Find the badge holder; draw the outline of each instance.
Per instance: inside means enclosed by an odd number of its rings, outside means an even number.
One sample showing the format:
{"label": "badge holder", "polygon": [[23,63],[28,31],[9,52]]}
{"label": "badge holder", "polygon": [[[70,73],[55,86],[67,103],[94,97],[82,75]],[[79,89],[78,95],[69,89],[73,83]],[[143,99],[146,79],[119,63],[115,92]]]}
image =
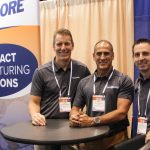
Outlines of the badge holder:
{"label": "badge holder", "polygon": [[143,117],[138,117],[138,123],[137,134],[146,134],[147,124],[147,118]]}
{"label": "badge holder", "polygon": [[92,106],[92,111],[96,111],[105,112],[105,95],[93,95],[92,98],[92,103],[93,101]]}
{"label": "badge holder", "polygon": [[69,97],[59,97],[59,106],[60,112],[70,112],[71,110],[71,98]]}

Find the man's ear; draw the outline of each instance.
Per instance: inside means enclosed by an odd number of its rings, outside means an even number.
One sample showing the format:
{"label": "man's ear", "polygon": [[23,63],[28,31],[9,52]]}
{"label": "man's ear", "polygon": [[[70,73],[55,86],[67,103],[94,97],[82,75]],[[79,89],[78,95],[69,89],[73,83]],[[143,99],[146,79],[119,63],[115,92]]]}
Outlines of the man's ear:
{"label": "man's ear", "polygon": [[95,62],[95,53],[93,53],[93,59]]}
{"label": "man's ear", "polygon": [[113,58],[114,61],[114,51],[112,54]]}

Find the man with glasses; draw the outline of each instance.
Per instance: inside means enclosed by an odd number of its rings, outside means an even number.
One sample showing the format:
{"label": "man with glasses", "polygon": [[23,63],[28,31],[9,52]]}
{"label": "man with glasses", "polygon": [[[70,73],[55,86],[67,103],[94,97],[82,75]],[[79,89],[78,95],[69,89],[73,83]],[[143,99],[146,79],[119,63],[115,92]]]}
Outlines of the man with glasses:
{"label": "man with glasses", "polygon": [[[115,144],[119,143],[128,138],[127,133],[127,127],[129,124],[127,117],[128,111],[132,102],[134,89],[132,80],[128,76],[121,73],[112,67],[112,62],[114,58],[113,46],[108,40],[102,40],[95,44],[93,58],[97,66],[96,71],[91,75],[81,80],[78,86],[75,98],[72,109],[70,113],[70,127],[90,127],[98,125],[102,125],[106,124],[110,126],[110,131],[108,135],[102,139],[87,143],[80,144],[82,149],[89,150],[102,150],[110,148]],[[82,112],[83,106],[86,106],[86,113]]]}
{"label": "man with glasses", "polygon": [[[53,48],[56,54],[56,55],[53,60],[41,66],[35,70],[32,81],[31,93],[31,97],[29,103],[29,110],[31,117],[33,126],[34,125],[39,125],[43,126],[46,125],[46,119],[53,119],[62,118],[64,119],[69,117],[69,115],[76,91],[77,86],[80,80],[85,77],[91,74],[88,68],[82,63],[78,61],[71,59],[71,54],[74,47],[74,44],[72,36],[70,31],[66,29],[60,29],[55,32],[53,39]],[[66,101],[66,103],[63,102]]]}
{"label": "man with glasses", "polygon": [[135,93],[137,98],[136,98],[138,109],[138,117],[137,130],[137,134],[146,134],[147,131],[146,142],[149,140],[150,140],[150,104],[150,40],[148,39],[138,39],[134,44],[132,48],[134,62],[138,69],[140,73],[139,72],[139,76],[137,79],[135,83]]}

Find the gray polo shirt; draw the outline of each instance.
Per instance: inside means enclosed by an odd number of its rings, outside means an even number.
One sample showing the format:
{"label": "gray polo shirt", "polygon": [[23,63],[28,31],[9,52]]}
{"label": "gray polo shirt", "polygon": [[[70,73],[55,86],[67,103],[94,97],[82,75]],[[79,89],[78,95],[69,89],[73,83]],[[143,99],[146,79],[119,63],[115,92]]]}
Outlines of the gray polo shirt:
{"label": "gray polo shirt", "polygon": [[[105,96],[105,112],[104,112],[92,111],[92,96],[94,92],[93,93],[94,78],[94,74],[91,75],[81,80],[78,86],[78,90],[77,90],[73,106],[76,106],[82,108],[86,105],[87,113],[90,116],[97,116],[102,115],[105,113],[107,113],[117,109],[117,100],[118,98],[122,98],[129,99],[131,102],[133,99],[134,88],[132,80],[126,75],[124,75],[116,70],[115,69],[108,83],[108,85],[106,89],[104,94]],[[105,86],[112,71],[112,69],[109,74],[107,76],[103,77],[96,77],[95,85],[96,89],[95,94],[98,95],[102,94],[104,87]],[[112,129],[112,132],[115,132],[126,128],[129,124],[127,117],[125,120],[119,121],[116,123],[114,123],[110,124],[110,128]]]}
{"label": "gray polo shirt", "polygon": [[[32,81],[31,94],[31,95],[40,96],[41,98],[41,113],[47,118],[67,118],[69,117],[69,113],[60,113],[59,110],[59,105],[58,101],[59,95],[59,91],[60,91],[55,79],[52,67],[52,62],[46,63],[48,64],[43,65],[35,70]],[[78,61],[74,60],[72,60],[72,74],[70,92],[71,102],[73,102],[76,91],[77,86],[80,80],[85,77],[91,74],[88,68],[82,63]],[[66,71],[65,71],[61,68],[60,68],[54,61],[55,73],[57,78],[61,89],[62,95],[63,97],[67,97],[68,89],[69,85],[70,73],[70,64]]]}
{"label": "gray polo shirt", "polygon": [[[138,92],[139,94],[139,104],[140,108],[138,108],[139,114],[139,116],[143,117],[147,117],[148,121],[148,130],[150,130],[150,97],[148,100],[148,104],[147,101],[148,95],[150,88],[150,78],[149,78],[145,80],[144,79],[142,75],[140,73],[140,75],[136,81],[135,84],[135,88],[136,100],[138,100]],[[147,103],[147,107],[146,116],[145,115],[146,105]],[[139,83],[140,85],[140,91],[139,88]]]}

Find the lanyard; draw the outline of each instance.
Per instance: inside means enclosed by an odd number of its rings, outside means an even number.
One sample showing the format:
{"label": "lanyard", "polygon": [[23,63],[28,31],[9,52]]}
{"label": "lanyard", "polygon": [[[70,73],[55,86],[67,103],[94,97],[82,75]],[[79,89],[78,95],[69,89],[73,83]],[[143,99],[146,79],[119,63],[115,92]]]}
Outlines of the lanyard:
{"label": "lanyard", "polygon": [[[53,59],[52,63],[53,75],[54,73],[55,80],[58,86],[60,91],[59,92],[60,98],[62,94],[61,90],[60,85],[56,76],[55,71],[54,65],[54,61]],[[72,73],[72,60],[70,64],[71,66],[70,78],[69,82],[68,95],[69,98],[70,92],[71,83]]]}
{"label": "lanyard", "polygon": [[[102,92],[102,94],[104,94],[106,89],[108,85],[108,83],[112,76],[114,71],[114,67],[106,83]],[[94,79],[93,90],[94,96],[96,92],[94,91],[96,91],[95,86],[96,77],[94,73]]]}
{"label": "lanyard", "polygon": [[[140,117],[140,97],[139,99],[140,95],[141,86],[139,82],[138,91],[138,114]],[[144,114],[146,118],[147,114],[146,116],[148,102],[150,97],[150,88],[147,96],[146,105],[146,106]]]}

